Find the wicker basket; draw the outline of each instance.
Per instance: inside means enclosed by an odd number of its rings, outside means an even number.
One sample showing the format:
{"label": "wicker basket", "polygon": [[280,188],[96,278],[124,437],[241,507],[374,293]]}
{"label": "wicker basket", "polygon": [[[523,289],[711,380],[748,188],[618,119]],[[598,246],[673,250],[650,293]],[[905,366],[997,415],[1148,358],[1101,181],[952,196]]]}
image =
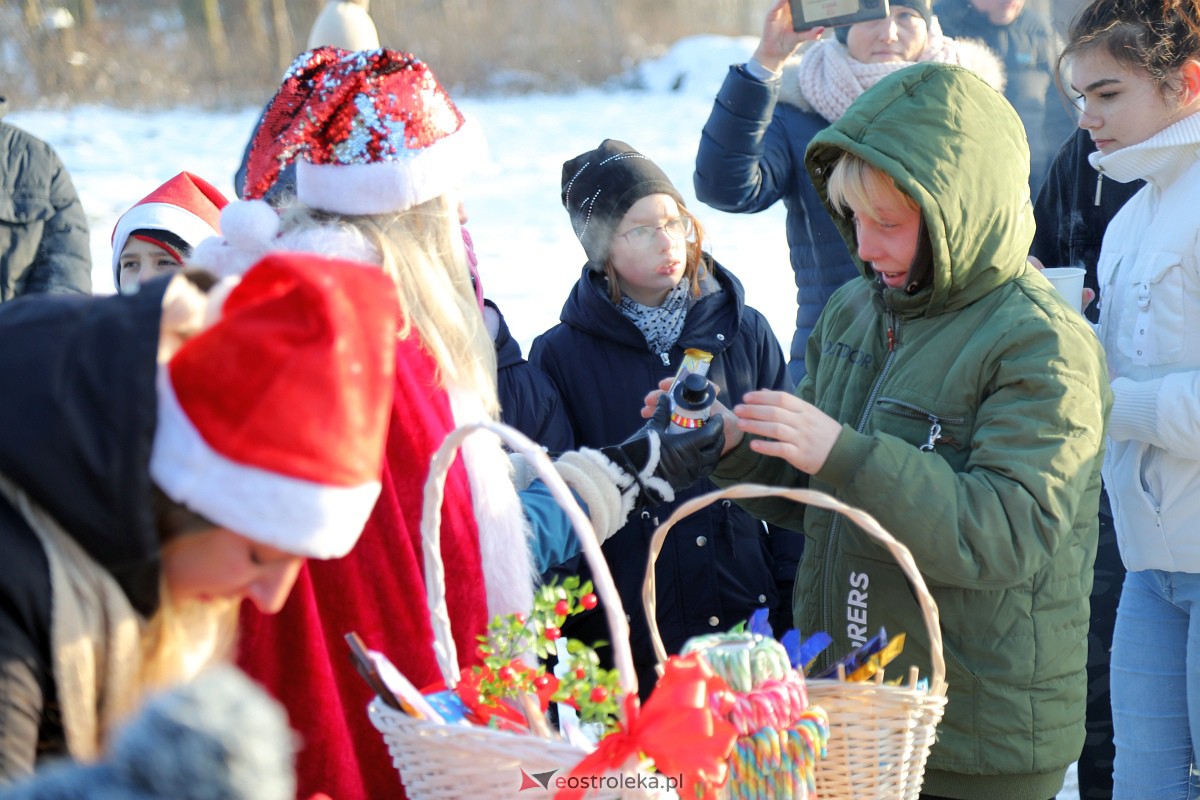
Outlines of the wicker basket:
{"label": "wicker basket", "polygon": [[[477,726],[428,723],[392,709],[376,698],[367,709],[373,725],[381,732],[410,799],[507,798],[529,800],[531,793],[521,794],[524,774],[571,770],[588,752],[567,742]],[[631,696],[638,692],[628,641],[628,626],[621,602],[590,522],[543,451],[520,432],[499,423],[475,423],[452,430],[432,459],[430,473],[425,486],[421,528],[428,603],[431,615],[436,659],[447,687],[452,688],[459,682],[456,646],[452,636],[445,598],[445,572],[440,553],[441,506],[446,476],[456,452],[466,437],[478,431],[488,431],[500,437],[512,450],[528,458],[572,522],[592,571],[595,590],[603,605],[613,637],[613,651],[622,691]],[[629,791],[589,794],[593,798],[641,798],[649,795]]]}
{"label": "wicker basket", "polygon": [[907,685],[895,686],[876,682],[856,683],[827,679],[807,680],[809,701],[824,708],[829,720],[829,736],[826,755],[816,765],[816,795],[823,800],[918,800],[927,759],[946,705],[945,663],[938,609],[908,549],[888,533],[873,517],[828,495],[814,490],[739,484],[685,501],[656,531],[651,542],[649,565],[642,592],[653,645],[660,663],[667,657],[655,620],[654,563],[668,532],[678,521],[717,500],[778,496],[843,514],[888,549],[913,586],[929,636],[932,668],[928,690],[917,688],[915,669],[908,677]]}

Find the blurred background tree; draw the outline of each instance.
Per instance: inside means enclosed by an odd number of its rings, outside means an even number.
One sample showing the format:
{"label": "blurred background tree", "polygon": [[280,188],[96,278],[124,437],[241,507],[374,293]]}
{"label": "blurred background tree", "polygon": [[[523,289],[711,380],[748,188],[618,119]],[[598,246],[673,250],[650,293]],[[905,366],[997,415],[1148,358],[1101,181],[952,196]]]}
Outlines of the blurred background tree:
{"label": "blurred background tree", "polygon": [[[19,102],[96,102],[155,107],[185,102],[212,105],[259,103],[270,94],[305,41],[323,0],[3,0],[0,11],[0,92]],[[369,7],[384,46],[412,51],[431,64],[444,84],[464,92],[509,92],[562,89],[597,84],[624,71],[633,61],[660,52],[680,37],[696,34],[749,35],[757,32],[764,7],[761,0],[374,0]]]}
{"label": "blurred background tree", "polygon": [[[20,104],[98,102],[127,106],[158,107],[187,103],[213,106],[257,104],[267,98],[304,42],[324,0],[0,0],[0,92]],[[635,61],[657,55],[680,38],[698,34],[757,36],[769,0],[373,0],[369,6],[384,46],[408,50],[427,61],[451,91],[474,93],[562,90],[600,84],[626,72]],[[1027,0],[1050,12],[1062,26],[1079,4],[1079,0]]]}

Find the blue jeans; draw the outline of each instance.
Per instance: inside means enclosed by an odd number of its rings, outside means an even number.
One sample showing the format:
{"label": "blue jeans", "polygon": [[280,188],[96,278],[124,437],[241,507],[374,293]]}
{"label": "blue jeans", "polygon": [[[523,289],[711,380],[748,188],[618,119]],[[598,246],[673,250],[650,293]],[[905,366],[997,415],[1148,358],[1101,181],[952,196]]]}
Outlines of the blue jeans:
{"label": "blue jeans", "polygon": [[1121,595],[1114,634],[1110,673],[1115,745],[1114,794],[1115,800],[1189,800],[1200,797],[1200,777],[1197,772],[1196,743],[1200,741],[1200,574],[1152,570],[1127,573]]}

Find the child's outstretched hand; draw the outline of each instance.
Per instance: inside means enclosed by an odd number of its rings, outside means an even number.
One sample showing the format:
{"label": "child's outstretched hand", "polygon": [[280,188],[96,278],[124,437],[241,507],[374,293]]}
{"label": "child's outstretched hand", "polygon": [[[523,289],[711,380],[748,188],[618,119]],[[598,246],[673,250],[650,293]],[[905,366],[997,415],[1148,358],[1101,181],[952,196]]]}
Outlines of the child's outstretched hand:
{"label": "child's outstretched hand", "polygon": [[741,403],[734,406],[735,425],[726,425],[726,432],[735,427],[740,431],[739,436],[749,433],[763,438],[752,440],[749,447],[755,452],[781,458],[799,470],[811,474],[822,468],[842,431],[842,425],[811,404],[790,393],[770,390],[758,390],[745,394]]}

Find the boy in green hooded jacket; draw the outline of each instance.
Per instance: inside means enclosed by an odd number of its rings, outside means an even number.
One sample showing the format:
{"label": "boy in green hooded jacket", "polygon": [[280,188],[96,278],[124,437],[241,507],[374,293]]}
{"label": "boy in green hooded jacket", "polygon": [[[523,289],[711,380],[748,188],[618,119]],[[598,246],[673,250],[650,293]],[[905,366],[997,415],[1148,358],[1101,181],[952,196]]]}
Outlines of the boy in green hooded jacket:
{"label": "boy in green hooded jacket", "polygon": [[[1002,95],[968,70],[937,64],[922,64],[897,72],[868,91],[809,145],[805,164],[855,257],[862,276],[844,285],[828,303],[807,345],[807,376],[794,393],[749,392],[726,419],[727,448],[713,477],[720,484],[747,482],[818,489],[869,513],[911,550],[939,607],[946,651],[949,702],[927,765],[923,796],[970,800],[1048,800],[1061,789],[1066,769],[1080,754],[1084,731],[1086,641],[1105,420],[1111,401],[1103,353],[1089,325],[1026,260],[1034,228],[1027,180],[1029,155],[1020,120]],[[757,517],[806,533],[808,541],[795,586],[795,622],[802,632],[827,631],[835,641],[826,653],[843,654],[879,631],[907,634],[907,646],[890,673],[901,675],[913,664],[929,672],[929,643],[917,601],[890,554],[842,516],[770,497],[743,503]]]}

